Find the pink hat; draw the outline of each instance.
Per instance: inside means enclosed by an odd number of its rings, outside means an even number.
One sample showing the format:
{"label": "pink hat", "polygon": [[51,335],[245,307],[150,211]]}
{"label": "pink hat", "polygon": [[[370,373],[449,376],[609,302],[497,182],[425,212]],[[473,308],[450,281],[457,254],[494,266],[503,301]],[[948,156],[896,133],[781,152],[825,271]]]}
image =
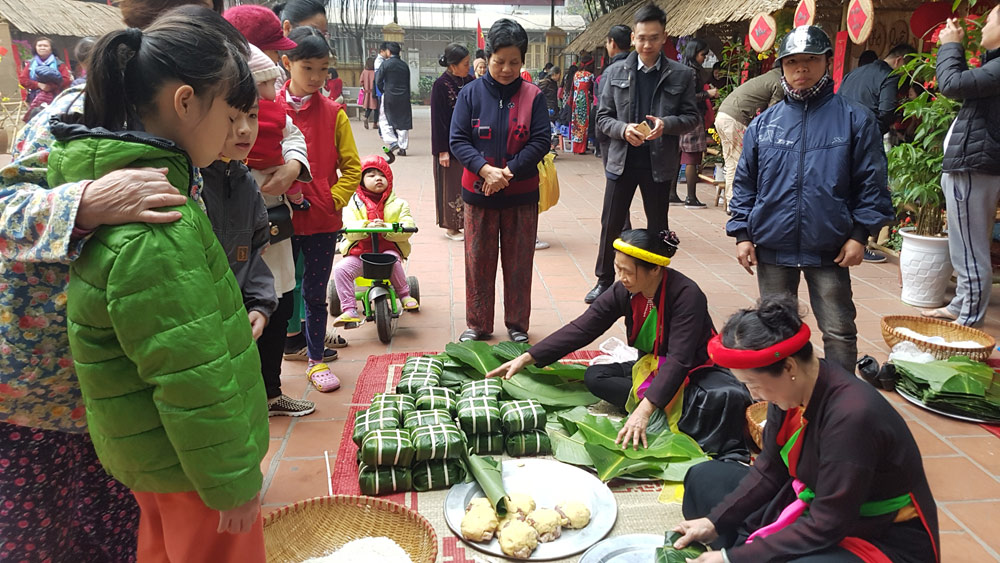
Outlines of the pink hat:
{"label": "pink hat", "polygon": [[281,51],[293,49],[298,45],[284,36],[281,24],[274,12],[265,7],[257,5],[241,5],[226,10],[222,16],[244,35],[248,42],[262,50],[276,50]]}
{"label": "pink hat", "polygon": [[278,68],[270,58],[260,49],[254,45],[250,44],[251,57],[248,61],[248,65],[252,73],[255,83],[268,82],[272,82],[281,75]]}

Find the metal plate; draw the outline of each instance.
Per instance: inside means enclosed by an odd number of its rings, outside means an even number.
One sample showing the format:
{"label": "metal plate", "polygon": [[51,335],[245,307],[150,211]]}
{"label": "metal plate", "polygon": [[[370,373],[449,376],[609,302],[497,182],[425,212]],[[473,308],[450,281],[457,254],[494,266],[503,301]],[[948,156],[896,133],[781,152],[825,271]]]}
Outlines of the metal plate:
{"label": "metal plate", "polygon": [[995,424],[1000,423],[1000,420],[990,419],[985,419],[962,415],[946,412],[925,404],[919,399],[910,395],[901,388],[897,386],[896,390],[899,395],[910,402],[924,409],[949,418],[970,422],[984,424]]}
{"label": "metal plate", "polygon": [[[551,542],[540,543],[529,560],[548,560],[565,558],[584,551],[599,541],[611,531],[617,518],[617,504],[610,489],[593,475],[577,467],[553,460],[529,458],[502,461],[502,476],[505,489],[509,493],[523,493],[532,496],[538,508],[554,508],[556,504],[565,501],[579,501],[587,505],[591,512],[591,520],[587,527],[579,530],[563,529],[561,537]],[[462,538],[460,528],[465,509],[471,500],[485,495],[475,481],[453,486],[446,497],[444,509],[446,521],[453,533],[474,548],[492,555],[505,557],[496,538],[487,543],[469,542]]]}
{"label": "metal plate", "polygon": [[664,545],[664,536],[649,534],[631,534],[608,538],[596,544],[586,551],[580,559],[578,563],[649,563],[655,559],[655,549]]}

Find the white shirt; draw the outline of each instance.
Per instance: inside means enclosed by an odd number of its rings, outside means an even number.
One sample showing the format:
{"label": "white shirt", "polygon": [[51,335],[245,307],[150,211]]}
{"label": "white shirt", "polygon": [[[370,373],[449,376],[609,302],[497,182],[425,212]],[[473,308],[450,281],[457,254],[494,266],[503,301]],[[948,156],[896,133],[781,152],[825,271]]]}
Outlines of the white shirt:
{"label": "white shirt", "polygon": [[648,73],[654,70],[659,71],[661,63],[662,56],[658,57],[656,63],[651,67],[647,67],[642,61],[641,57],[637,57],[639,71]]}

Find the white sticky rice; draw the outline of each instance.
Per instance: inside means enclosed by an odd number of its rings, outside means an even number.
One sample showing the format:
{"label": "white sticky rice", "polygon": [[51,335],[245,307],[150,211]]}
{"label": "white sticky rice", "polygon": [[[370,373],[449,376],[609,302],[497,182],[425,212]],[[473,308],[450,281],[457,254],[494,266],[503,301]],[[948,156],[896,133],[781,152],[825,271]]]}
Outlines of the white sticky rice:
{"label": "white sticky rice", "polygon": [[354,540],[349,542],[333,553],[320,557],[309,559],[301,563],[413,563],[409,556],[397,543],[386,537],[371,537]]}

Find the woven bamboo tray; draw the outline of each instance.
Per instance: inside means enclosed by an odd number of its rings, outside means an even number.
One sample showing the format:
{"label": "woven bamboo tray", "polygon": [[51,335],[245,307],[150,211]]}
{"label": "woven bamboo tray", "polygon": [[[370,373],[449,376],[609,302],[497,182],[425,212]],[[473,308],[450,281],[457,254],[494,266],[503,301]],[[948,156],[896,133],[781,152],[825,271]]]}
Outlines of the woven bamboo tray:
{"label": "woven bamboo tray", "polygon": [[[890,349],[902,341],[912,342],[920,349],[933,355],[940,360],[946,360],[952,356],[959,355],[967,356],[976,361],[983,362],[990,357],[997,344],[995,338],[982,331],[943,320],[918,316],[893,315],[881,318],[882,335]],[[981,348],[962,348],[936,344],[915,339],[901,333],[895,329],[904,327],[929,337],[940,336],[949,341],[974,341],[981,344]]]}
{"label": "woven bamboo tray", "polygon": [[750,435],[756,444],[758,448],[762,450],[763,446],[763,424],[767,416],[767,411],[769,403],[766,401],[760,401],[749,406],[746,411],[746,416]]}
{"label": "woven bamboo tray", "polygon": [[268,515],[263,521],[267,559],[268,563],[300,563],[309,558],[327,555],[352,540],[370,537],[387,537],[401,546],[415,563],[435,563],[438,552],[438,538],[430,523],[420,514],[397,503],[361,495],[335,495],[308,499],[282,508]]}

